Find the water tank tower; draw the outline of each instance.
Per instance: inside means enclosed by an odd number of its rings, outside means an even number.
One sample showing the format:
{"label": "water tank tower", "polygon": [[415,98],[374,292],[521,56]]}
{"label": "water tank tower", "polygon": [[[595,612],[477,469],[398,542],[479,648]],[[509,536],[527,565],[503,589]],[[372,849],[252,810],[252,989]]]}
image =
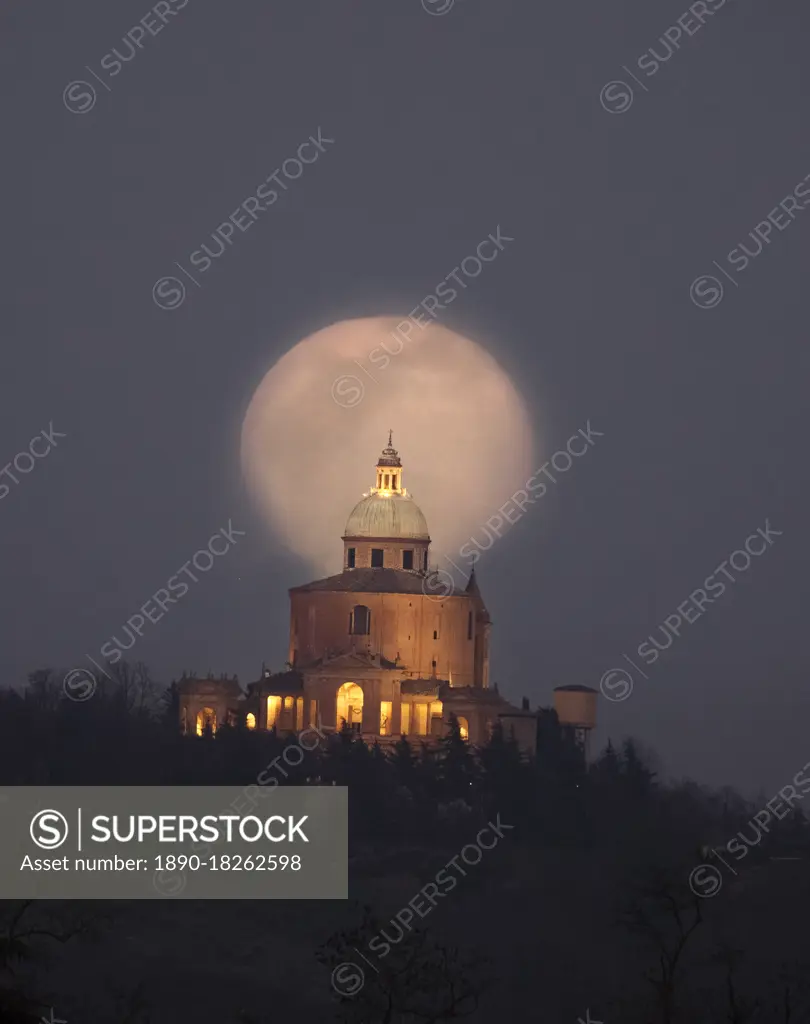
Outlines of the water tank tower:
{"label": "water tank tower", "polygon": [[575,740],[581,747],[587,760],[589,756],[589,737],[596,724],[597,690],[583,685],[567,685],[554,688],[554,708],[562,728],[571,732]]}

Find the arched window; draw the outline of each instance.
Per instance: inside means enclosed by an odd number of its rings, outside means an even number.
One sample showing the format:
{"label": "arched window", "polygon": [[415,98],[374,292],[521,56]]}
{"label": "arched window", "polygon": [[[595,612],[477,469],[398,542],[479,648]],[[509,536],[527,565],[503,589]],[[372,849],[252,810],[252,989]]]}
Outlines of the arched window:
{"label": "arched window", "polygon": [[366,635],[370,634],[370,611],[368,607],[362,605],[354,606],[354,608],[350,615],[349,630],[350,634],[359,635]]}
{"label": "arched window", "polygon": [[364,696],[362,689],[355,682],[348,682],[343,684],[338,688],[336,696],[336,725],[338,729],[342,729],[342,723],[345,721],[348,728],[357,731],[361,731]]}
{"label": "arched window", "polygon": [[459,715],[457,718],[461,737],[465,741],[469,739],[469,726],[467,718]]}
{"label": "arched window", "polygon": [[252,730],[256,728],[256,716],[252,713],[248,713],[246,717],[246,725],[247,729]]}
{"label": "arched window", "polygon": [[197,713],[196,726],[196,731],[198,736],[202,736],[208,727],[212,733],[216,732],[217,724],[216,713],[211,707],[204,707]]}

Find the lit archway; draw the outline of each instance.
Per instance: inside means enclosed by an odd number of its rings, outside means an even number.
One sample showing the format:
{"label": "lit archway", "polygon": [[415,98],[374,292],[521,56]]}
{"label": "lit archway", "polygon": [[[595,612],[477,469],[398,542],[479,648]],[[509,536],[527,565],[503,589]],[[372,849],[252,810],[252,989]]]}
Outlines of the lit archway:
{"label": "lit archway", "polygon": [[338,689],[336,699],[336,725],[339,730],[342,726],[343,719],[345,720],[349,728],[360,731],[362,723],[363,695],[362,689],[354,682],[343,683]]}
{"label": "lit archway", "polygon": [[204,707],[197,713],[196,724],[196,731],[198,736],[202,736],[208,727],[212,731],[210,732],[215,733],[217,728],[217,720],[215,711],[209,707]]}
{"label": "lit archway", "polygon": [[256,716],[252,713],[248,713],[246,717],[246,725],[247,729],[252,730],[256,728]]}
{"label": "lit archway", "polygon": [[467,718],[462,716],[458,716],[457,719],[460,732],[461,738],[466,741],[469,739],[469,726]]}
{"label": "lit archway", "polygon": [[282,700],[281,696],[275,695],[271,695],[267,697],[267,729],[269,730],[276,726],[281,710],[282,704]]}

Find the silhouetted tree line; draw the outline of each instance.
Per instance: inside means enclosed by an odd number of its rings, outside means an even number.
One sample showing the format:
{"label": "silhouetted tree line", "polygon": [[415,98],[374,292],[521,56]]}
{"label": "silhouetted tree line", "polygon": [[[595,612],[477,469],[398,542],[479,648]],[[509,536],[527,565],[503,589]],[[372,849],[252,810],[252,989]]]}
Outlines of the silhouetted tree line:
{"label": "silhouetted tree line", "polygon": [[[517,841],[563,846],[629,848],[642,860],[654,851],[675,846],[681,850],[722,843],[746,824],[759,807],[728,789],[715,792],[691,782],[662,785],[635,741],[627,738],[617,750],[611,742],[589,766],[571,734],[560,728],[554,710],[540,711],[536,757],[524,757],[513,738],[496,725],[486,746],[474,749],[462,739],[456,720],[436,746],[402,736],[393,746],[367,745],[348,729],[330,736],[321,745],[285,760],[284,749],[297,743],[295,737],[223,724],[214,736],[180,735],[177,686],[159,687],[143,664],[121,663],[111,669],[112,679],[100,678],[97,690],[85,701],[70,700],[62,688],[63,673],[43,669],[31,674],[25,691],[0,690],[0,781],[7,785],[248,785],[260,778],[271,785],[344,785],[349,787],[352,840],[391,841],[465,832],[499,812],[514,827]],[[758,854],[807,843],[807,820],[797,806],[784,820],[773,823]]]}
{"label": "silhouetted tree line", "polygon": [[[349,786],[351,869],[369,874],[397,874],[397,856],[407,854],[409,870],[414,868],[414,850],[425,854],[416,871],[425,880],[495,815],[512,827],[506,847],[525,851],[524,864],[536,857],[576,856],[615,880],[617,925],[639,942],[639,955],[648,965],[632,996],[619,995],[601,1020],[645,1024],[715,1021],[797,1024],[810,1020],[807,966],[797,963],[761,979],[732,941],[719,941],[709,922],[717,904],[699,898],[687,883],[689,870],[745,827],[760,807],[727,788],[716,792],[693,782],[663,783],[648,756],[632,738],[605,748],[591,764],[551,709],[539,713],[536,757],[523,756],[513,737],[496,726],[487,744],[475,749],[463,740],[456,720],[434,746],[404,736],[391,745],[367,745],[348,729],[331,735],[317,747],[283,758],[296,737],[226,725],[202,737],[180,735],[177,685],[157,686],[145,665],[120,663],[86,701],[71,700],[62,690],[62,673],[45,670],[32,673],[25,691],[0,690],[0,785],[233,785],[268,784]],[[347,1021],[442,1021],[470,1015],[495,981],[483,959],[435,938],[430,925],[413,929],[357,997],[336,997],[338,1017]],[[14,984],[13,965],[33,955],[37,936],[66,940],[86,927],[83,921],[56,931],[31,925],[32,907],[4,907],[6,925],[0,919],[0,1021],[38,1020],[42,1007]],[[749,851],[745,871],[785,854],[809,856],[808,820],[797,806]],[[376,912],[366,908],[362,920],[326,938],[316,958],[331,970],[380,927]],[[464,885],[485,885],[489,864]],[[521,926],[543,927],[534,919]]]}

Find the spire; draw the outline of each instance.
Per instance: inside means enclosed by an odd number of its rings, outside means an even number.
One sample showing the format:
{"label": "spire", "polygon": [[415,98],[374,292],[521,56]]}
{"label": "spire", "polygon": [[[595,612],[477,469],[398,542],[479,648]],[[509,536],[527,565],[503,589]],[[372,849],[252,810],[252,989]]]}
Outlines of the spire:
{"label": "spire", "polygon": [[383,449],[382,453],[378,462],[378,466],[391,466],[400,467],[401,463],[398,452],[392,447],[392,430],[389,430],[389,437],[387,447]]}
{"label": "spire", "polygon": [[474,564],[473,564],[465,591],[469,594],[480,597],[480,592],[476,577]]}
{"label": "spire", "polygon": [[490,618],[478,585],[474,566],[472,567],[465,591],[473,600],[476,608],[476,617],[483,622],[489,622]]}

